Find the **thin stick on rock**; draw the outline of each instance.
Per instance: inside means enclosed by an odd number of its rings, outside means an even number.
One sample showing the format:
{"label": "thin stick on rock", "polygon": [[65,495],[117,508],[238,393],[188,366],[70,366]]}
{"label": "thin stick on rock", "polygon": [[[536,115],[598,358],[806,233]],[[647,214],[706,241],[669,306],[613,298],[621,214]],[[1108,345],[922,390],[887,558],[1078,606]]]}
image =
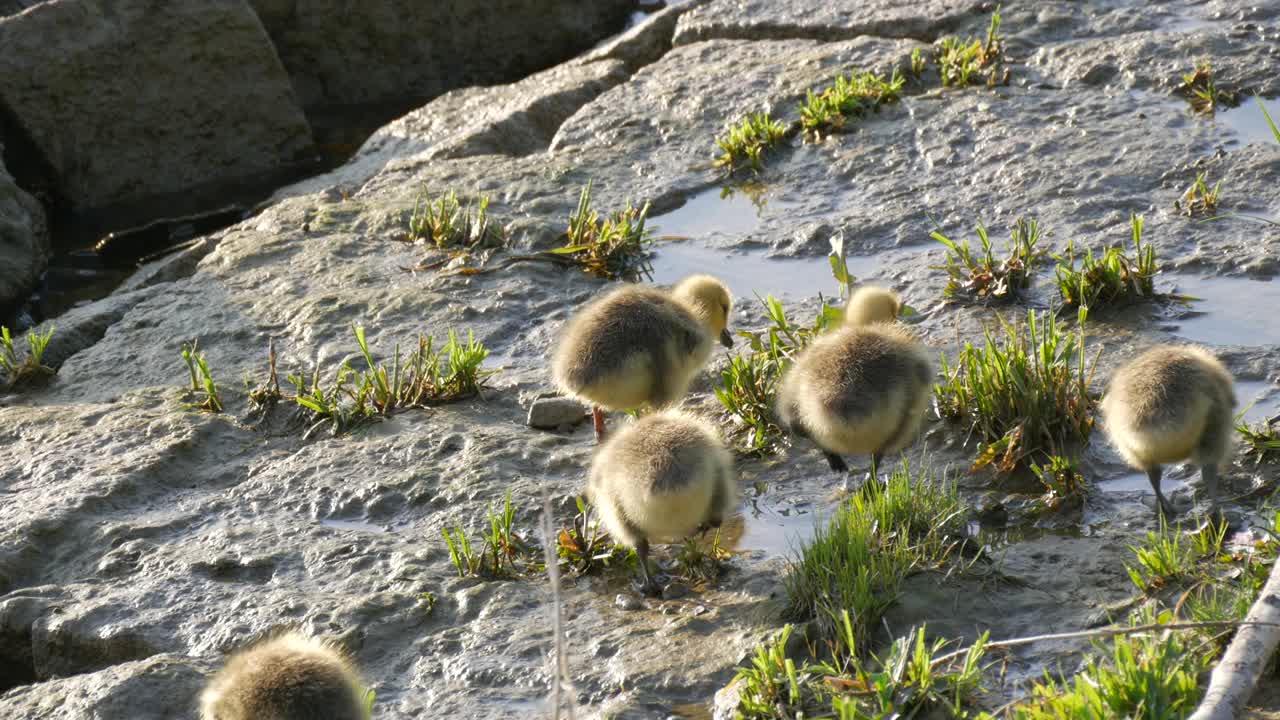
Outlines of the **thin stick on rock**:
{"label": "thin stick on rock", "polygon": [[[1169,623],[1155,623],[1133,626],[1115,626],[1088,630],[1040,635],[987,642],[983,646],[988,649],[1014,647],[1048,641],[1137,634],[1151,631],[1221,628],[1263,627],[1280,634],[1280,613],[1276,617],[1263,620],[1255,620],[1248,618],[1243,621],[1212,621]],[[931,666],[936,667],[964,656],[972,650],[969,646],[938,657],[932,661]],[[1277,577],[1273,571],[1272,582]],[[1205,720],[1201,718],[1194,718],[1190,720]]]}
{"label": "thin stick on rock", "polygon": [[1209,685],[1199,706],[1188,720],[1231,720],[1242,717],[1260,676],[1280,642],[1280,561],[1274,565],[1267,582],[1246,617],[1245,624],[1233,639],[1218,665],[1212,672]]}
{"label": "thin stick on rock", "polygon": [[551,609],[552,613],[553,647],[551,675],[552,683],[550,702],[552,707],[552,717],[556,720],[560,719],[562,706],[566,707],[568,720],[574,720],[576,707],[576,693],[568,670],[567,643],[563,628],[560,575],[556,550],[557,544],[549,497],[543,492],[543,514],[540,525],[547,571],[551,586],[552,598]]}

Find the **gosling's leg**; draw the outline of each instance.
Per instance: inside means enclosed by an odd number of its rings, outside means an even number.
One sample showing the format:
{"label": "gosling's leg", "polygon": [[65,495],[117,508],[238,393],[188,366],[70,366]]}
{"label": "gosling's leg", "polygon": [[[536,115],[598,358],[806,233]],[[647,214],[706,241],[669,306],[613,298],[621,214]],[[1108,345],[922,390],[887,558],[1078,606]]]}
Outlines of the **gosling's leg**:
{"label": "gosling's leg", "polygon": [[650,573],[649,566],[649,544],[647,538],[642,538],[636,545],[636,551],[641,567],[643,582],[641,588],[641,593],[646,596],[653,597],[660,597],[662,590],[661,585],[654,580]]}
{"label": "gosling's leg", "polygon": [[597,443],[603,442],[605,434],[605,415],[602,409],[596,405],[592,407],[593,426]]}
{"label": "gosling's leg", "polygon": [[1158,465],[1148,470],[1148,477],[1156,496],[1157,516],[1170,516],[1174,514],[1174,510],[1172,506],[1166,499],[1161,490],[1162,468]]}
{"label": "gosling's leg", "polygon": [[1210,505],[1210,514],[1213,515],[1219,513],[1218,500],[1218,492],[1217,469],[1215,464],[1206,464],[1201,466],[1201,473],[1209,499]]}

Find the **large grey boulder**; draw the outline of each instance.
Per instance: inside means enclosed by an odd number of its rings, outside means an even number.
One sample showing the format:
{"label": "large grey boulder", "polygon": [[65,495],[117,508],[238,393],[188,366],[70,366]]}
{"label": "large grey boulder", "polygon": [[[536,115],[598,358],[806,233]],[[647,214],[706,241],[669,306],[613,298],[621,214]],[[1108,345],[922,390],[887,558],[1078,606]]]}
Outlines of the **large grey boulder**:
{"label": "large grey boulder", "polygon": [[461,0],[409,3],[392,0],[369,0],[357,4],[341,0],[250,0],[274,41],[304,106],[347,105],[434,97],[450,89],[510,81],[576,56],[601,39],[620,30],[635,0],[493,0],[489,2]]}
{"label": "large grey boulder", "polygon": [[11,305],[34,288],[48,261],[50,250],[50,243],[45,215],[39,203],[19,187],[0,161],[0,308]]}
{"label": "large grey boulder", "polygon": [[295,162],[312,144],[309,126],[295,99],[291,84],[257,16],[244,0],[193,0],[176,4],[139,0],[52,0],[0,20],[0,98],[17,118],[59,178],[60,191],[76,211],[166,194],[176,194],[211,181],[237,181]]}

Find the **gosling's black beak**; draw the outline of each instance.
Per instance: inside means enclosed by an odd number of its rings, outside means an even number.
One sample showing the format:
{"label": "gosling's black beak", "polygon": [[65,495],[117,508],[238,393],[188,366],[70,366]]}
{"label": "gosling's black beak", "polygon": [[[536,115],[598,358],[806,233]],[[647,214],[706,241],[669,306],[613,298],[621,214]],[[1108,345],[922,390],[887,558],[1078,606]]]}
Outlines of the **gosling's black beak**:
{"label": "gosling's black beak", "polygon": [[720,341],[723,346],[727,348],[733,348],[733,341],[732,337],[727,328],[721,331],[720,337]]}

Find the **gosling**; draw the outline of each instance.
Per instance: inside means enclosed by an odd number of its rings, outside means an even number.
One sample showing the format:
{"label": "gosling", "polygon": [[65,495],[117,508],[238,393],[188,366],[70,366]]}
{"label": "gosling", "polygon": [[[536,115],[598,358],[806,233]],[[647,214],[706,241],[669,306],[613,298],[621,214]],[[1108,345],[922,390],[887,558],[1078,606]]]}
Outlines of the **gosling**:
{"label": "gosling", "polygon": [[842,474],[849,469],[841,455],[871,454],[871,477],[875,479],[883,454],[903,449],[915,438],[926,412],[933,369],[923,347],[911,333],[895,321],[901,309],[901,299],[892,291],[875,287],[862,287],[853,294],[847,305],[843,326],[816,339],[801,352],[783,379],[778,392],[777,413],[781,424],[795,436],[808,438],[821,449],[832,470]]}
{"label": "gosling", "polygon": [[643,417],[611,438],[596,453],[588,479],[587,494],[600,514],[602,523],[616,541],[636,549],[643,577],[642,592],[647,595],[659,595],[662,589],[649,572],[649,539],[679,540],[700,529],[719,526],[736,505],[736,486],[732,457],[718,433],[704,421],[678,411],[668,410]]}
{"label": "gosling", "polygon": [[1129,465],[1146,472],[1156,496],[1157,515],[1174,512],[1161,490],[1162,465],[1189,459],[1200,468],[1212,510],[1217,510],[1217,470],[1229,452],[1235,398],[1232,376],[1216,357],[1200,347],[1163,345],[1150,349],[1121,367],[1112,379],[1101,407],[1109,439]]}
{"label": "gosling", "polygon": [[647,405],[655,409],[669,406],[683,397],[694,375],[707,363],[715,337],[727,348],[733,344],[727,325],[732,299],[726,285],[709,275],[694,275],[683,280],[669,292],[649,287],[629,285],[612,290],[580,311],[570,320],[552,359],[552,375],[560,390],[591,404],[597,442],[604,436],[604,409],[615,410],[635,409]]}
{"label": "gosling", "polygon": [[201,720],[366,720],[363,685],[356,671],[345,656],[328,643],[310,639],[291,631],[237,652],[211,680],[201,696]]}

